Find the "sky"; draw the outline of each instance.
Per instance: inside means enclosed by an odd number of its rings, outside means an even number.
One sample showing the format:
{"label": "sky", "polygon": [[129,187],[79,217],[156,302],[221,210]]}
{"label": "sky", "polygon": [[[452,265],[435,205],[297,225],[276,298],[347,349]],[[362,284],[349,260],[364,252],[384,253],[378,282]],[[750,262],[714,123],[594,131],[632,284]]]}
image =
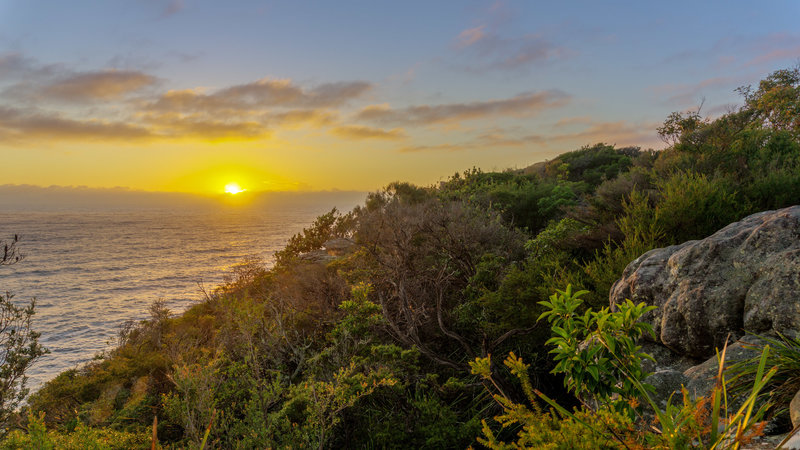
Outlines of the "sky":
{"label": "sky", "polygon": [[702,116],[717,117],[742,103],[734,88],[756,83],[774,70],[791,67],[800,61],[800,2],[796,1],[491,1],[291,1],[117,0],[80,1],[0,0],[0,160],[5,168],[0,185],[68,186],[214,194],[232,182],[249,191],[373,191],[397,179],[428,186],[467,169],[499,170],[524,167],[597,142],[657,149],[663,146],[655,131],[670,112],[700,109]]}

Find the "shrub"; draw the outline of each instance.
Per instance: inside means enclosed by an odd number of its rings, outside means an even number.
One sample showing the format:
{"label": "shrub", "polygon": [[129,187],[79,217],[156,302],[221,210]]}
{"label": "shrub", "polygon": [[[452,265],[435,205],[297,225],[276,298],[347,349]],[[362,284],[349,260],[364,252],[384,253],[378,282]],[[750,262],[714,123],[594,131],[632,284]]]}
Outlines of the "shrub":
{"label": "shrub", "polygon": [[635,341],[644,334],[653,335],[652,327],[647,323],[637,321],[641,316],[656,308],[642,303],[638,304],[628,301],[617,306],[618,310],[612,313],[606,307],[598,311],[586,310],[583,314],[577,313],[583,301],[579,298],[587,291],[572,292],[572,286],[567,286],[566,290],[557,292],[551,296],[550,301],[539,302],[548,309],[539,318],[546,318],[554,335],[546,343],[555,347],[552,351],[556,365],[552,372],[565,374],[565,386],[586,404],[592,403],[595,409],[602,404],[609,404],[618,412],[627,412],[630,416],[639,390],[633,380],[642,380],[647,375],[642,368],[642,360],[653,358],[642,351]]}

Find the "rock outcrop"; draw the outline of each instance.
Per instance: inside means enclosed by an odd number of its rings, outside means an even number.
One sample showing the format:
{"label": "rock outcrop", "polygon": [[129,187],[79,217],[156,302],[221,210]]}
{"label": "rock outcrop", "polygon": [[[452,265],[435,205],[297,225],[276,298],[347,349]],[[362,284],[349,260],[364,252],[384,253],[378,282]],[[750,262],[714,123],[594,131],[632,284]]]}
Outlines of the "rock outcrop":
{"label": "rock outcrop", "polygon": [[609,293],[612,307],[626,298],[658,307],[644,318],[653,325],[658,342],[671,349],[679,355],[697,359],[706,359],[714,356],[716,348],[721,348],[729,335],[733,338],[741,337],[747,332],[766,334],[778,332],[794,337],[800,330],[800,206],[758,213],[725,227],[708,238],[650,251],[630,263]]}
{"label": "rock outcrop", "polygon": [[323,248],[299,254],[298,258],[303,261],[316,264],[326,264],[336,260],[354,251],[356,244],[349,238],[336,238],[330,239],[323,243]]}

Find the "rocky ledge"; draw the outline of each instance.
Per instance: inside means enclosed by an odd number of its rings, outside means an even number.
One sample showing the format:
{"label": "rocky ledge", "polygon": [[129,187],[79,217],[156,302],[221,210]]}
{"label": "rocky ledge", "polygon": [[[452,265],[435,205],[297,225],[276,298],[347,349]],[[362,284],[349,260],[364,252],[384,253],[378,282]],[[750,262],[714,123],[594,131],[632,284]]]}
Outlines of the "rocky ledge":
{"label": "rocky ledge", "polygon": [[[713,386],[718,369],[716,350],[721,349],[727,340],[726,365],[757,355],[761,342],[755,334],[797,337],[800,332],[800,205],[783,209],[759,213],[727,226],[707,238],[647,252],[629,264],[610,292],[611,307],[627,299],[658,307],[642,319],[652,323],[656,336],[655,342],[644,342],[644,350],[654,356],[656,362],[644,368],[653,374],[646,381],[656,388],[656,399],[664,407],[668,397],[683,386],[694,396],[707,395]],[[790,405],[792,423],[800,425],[800,391]]]}
{"label": "rocky ledge", "polygon": [[796,335],[800,329],[800,215],[800,205],[783,209],[759,213],[729,225],[707,238],[647,252],[628,265],[621,278],[611,287],[610,300],[612,307],[626,298],[658,307],[644,318],[653,325],[658,342],[681,355],[701,359],[712,357],[716,348],[721,348],[729,335],[735,339],[748,332],[762,334],[778,332],[787,335]]}

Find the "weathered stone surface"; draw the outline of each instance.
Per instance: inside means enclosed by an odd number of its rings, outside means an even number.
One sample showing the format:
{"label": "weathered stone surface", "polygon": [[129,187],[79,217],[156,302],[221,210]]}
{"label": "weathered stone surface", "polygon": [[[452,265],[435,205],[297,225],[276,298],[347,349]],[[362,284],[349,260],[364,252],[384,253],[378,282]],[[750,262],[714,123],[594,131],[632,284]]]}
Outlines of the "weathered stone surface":
{"label": "weathered stone surface", "polygon": [[681,387],[686,385],[689,380],[684,374],[677,370],[671,369],[659,370],[645,378],[644,382],[652,385],[655,389],[652,398],[660,408],[664,409],[671,395],[673,404],[680,403],[681,399]]}
{"label": "weathered stone surface", "polygon": [[[702,363],[688,369],[683,372],[688,381],[685,386],[690,394],[694,397],[706,396],[710,393],[716,382],[716,378],[719,369],[719,365],[716,354]],[[762,344],[761,340],[753,336],[746,336],[736,342],[728,345],[725,355],[725,367],[728,367],[737,362],[752,358],[760,355],[760,349]]]}
{"label": "weathered stone surface", "polygon": [[727,226],[710,237],[648,252],[629,264],[620,280],[615,283],[610,292],[610,302],[612,306],[627,298],[657,306],[656,310],[644,317],[654,326],[658,341],[681,355],[703,359],[713,357],[716,348],[721,348],[727,337],[738,338],[746,331],[757,333],[779,332],[794,336],[800,329],[800,297],[792,295],[800,290],[800,205],[780,210],[759,213]]}
{"label": "weathered stone surface", "polygon": [[796,427],[800,426],[800,392],[799,390],[790,403],[790,416],[793,426]]}
{"label": "weathered stone surface", "polygon": [[[650,343],[643,345],[643,351],[653,356],[656,362],[646,362],[643,366],[644,370],[655,372],[644,380],[656,388],[654,398],[663,409],[666,405],[666,400],[674,393],[673,403],[681,401],[680,393],[681,387],[685,387],[690,395],[695,398],[709,395],[716,382],[719,367],[716,355],[704,361],[696,361],[679,356],[659,344]],[[759,355],[761,340],[753,336],[746,336],[736,342],[728,345],[725,356],[725,367],[746,359]]]}
{"label": "weathered stone surface", "polygon": [[683,372],[692,367],[702,362],[702,360],[691,359],[680,355],[667,348],[662,345],[652,342],[640,342],[642,349],[641,351],[653,357],[654,361],[648,359],[642,360],[642,368],[645,372],[652,373],[664,370],[676,370],[679,372]]}
{"label": "weathered stone surface", "polygon": [[345,238],[332,238],[323,244],[324,249],[331,255],[340,255],[344,254],[353,249],[355,244],[352,240]]}
{"label": "weathered stone surface", "polygon": [[304,253],[299,254],[298,257],[300,260],[312,263],[320,264],[324,264],[328,263],[337,259],[336,256],[330,255],[327,251],[323,250],[312,250],[312,251]]}

